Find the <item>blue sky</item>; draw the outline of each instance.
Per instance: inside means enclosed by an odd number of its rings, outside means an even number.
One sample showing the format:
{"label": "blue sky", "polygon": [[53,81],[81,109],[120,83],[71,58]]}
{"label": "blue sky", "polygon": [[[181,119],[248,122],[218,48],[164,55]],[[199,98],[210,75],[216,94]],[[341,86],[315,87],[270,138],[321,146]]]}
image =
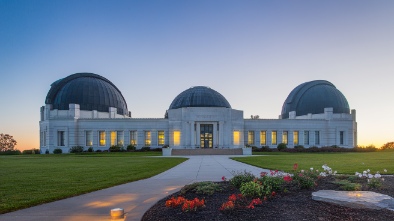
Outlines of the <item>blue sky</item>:
{"label": "blue sky", "polygon": [[359,144],[379,146],[394,139],[393,95],[394,69],[394,1],[333,0],[309,1],[298,0],[258,1],[205,0],[187,1],[176,0],[160,1],[105,1],[63,0],[44,1],[22,0],[16,1],[0,0],[0,93],[2,97],[0,112],[0,133],[12,134],[18,142],[17,149],[37,148],[39,144],[39,108],[43,105],[51,83],[76,72],[92,72],[108,78],[121,90],[134,117],[163,117],[171,102],[179,93],[192,86],[202,85],[211,87],[225,96],[233,108],[245,111],[243,116],[258,115],[262,118],[277,118],[281,111],[282,104],[292,89],[303,82],[320,79],[331,81],[347,98],[351,109],[357,110]]}

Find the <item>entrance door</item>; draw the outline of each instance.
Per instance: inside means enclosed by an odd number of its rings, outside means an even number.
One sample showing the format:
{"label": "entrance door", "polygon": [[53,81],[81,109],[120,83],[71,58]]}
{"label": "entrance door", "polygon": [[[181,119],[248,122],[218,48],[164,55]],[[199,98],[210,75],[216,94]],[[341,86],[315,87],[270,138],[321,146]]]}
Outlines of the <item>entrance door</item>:
{"label": "entrance door", "polygon": [[200,127],[200,144],[201,148],[212,148],[213,146],[213,124],[201,124]]}

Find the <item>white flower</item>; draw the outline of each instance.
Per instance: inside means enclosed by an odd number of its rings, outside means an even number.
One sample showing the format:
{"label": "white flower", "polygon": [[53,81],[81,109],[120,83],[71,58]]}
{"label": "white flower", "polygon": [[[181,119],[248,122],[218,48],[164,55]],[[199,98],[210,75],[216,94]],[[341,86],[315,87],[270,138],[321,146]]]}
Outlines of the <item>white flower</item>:
{"label": "white flower", "polygon": [[357,172],[356,173],[355,171],[355,176],[357,176],[361,174]]}
{"label": "white flower", "polygon": [[368,174],[368,178],[370,179],[374,177],[373,176],[372,174]]}
{"label": "white flower", "polygon": [[312,172],[314,168],[312,168],[314,167],[310,168],[310,169]]}
{"label": "white flower", "polygon": [[357,175],[361,178],[362,178],[362,174]]}
{"label": "white flower", "polygon": [[374,178],[375,177],[376,178],[380,178],[381,176],[379,173],[375,174]]}
{"label": "white flower", "polygon": [[383,181],[384,181],[384,178],[380,179]]}
{"label": "white flower", "polygon": [[334,175],[337,174],[337,171],[334,171]]}
{"label": "white flower", "polygon": [[385,170],[384,168],[384,172],[387,172],[386,168]]}
{"label": "white flower", "polygon": [[367,171],[363,171],[363,174],[367,174]]}
{"label": "white flower", "polygon": [[325,177],[326,176],[328,175],[324,172],[321,172],[320,175],[321,176]]}
{"label": "white flower", "polygon": [[370,171],[370,169],[367,169],[368,174]]}
{"label": "white flower", "polygon": [[301,173],[304,173],[304,170],[301,170]]}

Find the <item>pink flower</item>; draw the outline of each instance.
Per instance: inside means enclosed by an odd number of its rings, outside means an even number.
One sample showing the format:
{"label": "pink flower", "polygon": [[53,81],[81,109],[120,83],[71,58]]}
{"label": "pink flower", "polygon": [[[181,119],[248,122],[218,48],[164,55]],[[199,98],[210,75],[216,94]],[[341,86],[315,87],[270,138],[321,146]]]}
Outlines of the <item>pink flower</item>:
{"label": "pink flower", "polygon": [[293,166],[293,170],[297,170],[298,168],[298,163],[295,163]]}
{"label": "pink flower", "polygon": [[222,181],[226,181],[226,177],[224,176],[222,176]]}
{"label": "pink flower", "polygon": [[261,172],[260,175],[260,177],[263,177],[267,175],[267,172]]}
{"label": "pink flower", "polygon": [[292,178],[288,175],[286,176],[285,177],[284,175],[283,180],[287,182],[291,182],[292,180]]}

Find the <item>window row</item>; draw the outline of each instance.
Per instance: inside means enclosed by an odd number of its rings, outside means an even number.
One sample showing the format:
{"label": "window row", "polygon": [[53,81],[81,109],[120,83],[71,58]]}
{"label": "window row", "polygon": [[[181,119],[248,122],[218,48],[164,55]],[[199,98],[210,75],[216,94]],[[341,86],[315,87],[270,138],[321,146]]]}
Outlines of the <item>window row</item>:
{"label": "window row", "polygon": [[[107,140],[107,136],[109,136],[109,142],[110,146],[115,146],[113,145],[121,146],[125,145],[124,131],[109,131],[111,132],[103,131],[98,131],[98,146],[106,146],[108,141]],[[65,146],[65,131],[57,131],[57,146]],[[93,146],[93,131],[85,131],[85,146]],[[157,145],[165,145],[165,135],[163,130],[157,131]],[[145,146],[150,146],[152,142],[151,131],[145,131],[143,137]],[[133,145],[137,145],[137,131],[129,131],[129,144]],[[45,140],[44,136],[46,136],[44,132],[42,135],[42,145],[45,146]]]}
{"label": "window row", "polygon": [[[311,131],[303,131],[303,145],[311,145]],[[248,131],[247,134],[247,144],[250,145],[255,145],[255,131]],[[292,131],[293,143],[293,145],[300,145],[300,132],[298,131]],[[260,131],[260,145],[268,145],[267,140],[267,131]],[[278,143],[278,132],[276,131],[271,131],[271,145],[277,145]],[[289,144],[289,131],[282,131],[282,136],[281,143],[288,144]],[[314,131],[314,134],[312,133],[314,136],[314,145],[320,145],[320,131]],[[239,131],[234,131],[234,144],[239,143]],[[344,145],[344,131],[340,131],[340,139],[339,143]]]}

